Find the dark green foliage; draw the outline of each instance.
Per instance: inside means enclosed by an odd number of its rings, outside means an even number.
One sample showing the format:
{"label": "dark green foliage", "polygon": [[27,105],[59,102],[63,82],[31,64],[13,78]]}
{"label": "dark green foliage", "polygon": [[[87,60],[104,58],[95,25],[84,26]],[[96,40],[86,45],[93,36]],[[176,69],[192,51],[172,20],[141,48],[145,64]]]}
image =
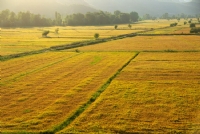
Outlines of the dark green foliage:
{"label": "dark green foliage", "polygon": [[114,28],[117,29],[118,27],[118,25],[115,25]]}
{"label": "dark green foliage", "polygon": [[188,23],[191,23],[193,21],[189,20]]}
{"label": "dark green foliage", "polygon": [[173,27],[177,25],[179,23],[174,23],[170,24],[170,27]]}
{"label": "dark green foliage", "polygon": [[42,35],[43,37],[47,37],[47,36],[49,33],[48,29],[47,31],[43,31]]}
{"label": "dark green foliage", "polygon": [[98,39],[99,37],[99,33],[95,33],[94,36],[95,39]]}
{"label": "dark green foliage", "polygon": [[79,53],[81,51],[79,49],[75,49],[75,52]]}
{"label": "dark green foliage", "polygon": [[191,27],[190,33],[200,33],[200,28],[193,27],[192,29]]}
{"label": "dark green foliage", "polygon": [[130,15],[130,20],[133,22],[137,22],[139,18],[139,16],[137,12],[131,12]]}
{"label": "dark green foliage", "polygon": [[196,27],[195,23],[191,23],[190,26],[191,28]]}
{"label": "dark green foliage", "polygon": [[132,26],[130,23],[128,26],[131,30]]}
{"label": "dark green foliage", "polygon": [[185,25],[188,23],[185,21],[184,24]]}
{"label": "dark green foliage", "polygon": [[28,11],[26,12],[21,12],[15,13],[7,9],[8,10],[4,10],[0,11],[0,26],[3,27],[24,27],[41,26],[51,26],[53,25],[53,21],[52,20],[41,16],[42,15],[37,14],[33,14]]}

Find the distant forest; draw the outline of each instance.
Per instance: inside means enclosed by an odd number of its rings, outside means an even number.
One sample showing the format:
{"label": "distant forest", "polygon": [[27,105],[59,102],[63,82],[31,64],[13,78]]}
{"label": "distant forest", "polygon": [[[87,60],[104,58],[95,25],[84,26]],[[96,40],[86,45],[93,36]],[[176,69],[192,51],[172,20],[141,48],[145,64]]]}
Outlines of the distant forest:
{"label": "distant forest", "polygon": [[112,14],[107,12],[99,11],[101,12],[95,12],[93,13],[89,12],[85,14],[78,13],[76,14],[68,15],[64,17],[59,13],[55,12],[55,19],[47,18],[39,14],[33,14],[28,11],[26,12],[21,12],[15,13],[7,9],[0,12],[0,26],[3,27],[20,27],[39,26],[66,26],[64,25],[76,26],[81,25],[79,26],[88,25],[100,25],[119,24],[126,23],[137,22],[139,18],[139,16],[137,12],[125,13],[119,12],[121,11],[116,11]]}
{"label": "distant forest", "polygon": [[[154,17],[150,16],[152,15],[146,14],[141,18],[141,16],[140,18],[137,12],[125,13],[121,12],[117,10],[112,14],[108,12],[98,11],[100,12],[92,12],[94,13],[89,12],[85,14],[79,13],[63,16],[59,13],[55,11],[55,15],[54,19],[48,18],[45,17],[39,14],[35,14],[28,12],[30,11],[24,12],[20,12],[16,13],[11,11],[7,9],[0,12],[0,26],[3,27],[32,27],[37,26],[35,27],[48,26],[77,26],[98,25],[109,25],[116,24],[133,23],[143,19],[143,20],[150,19],[154,20],[158,18]],[[196,17],[200,17],[198,16],[189,16],[184,14],[178,15],[169,16],[167,12],[160,17],[161,18],[166,19],[187,18]]]}

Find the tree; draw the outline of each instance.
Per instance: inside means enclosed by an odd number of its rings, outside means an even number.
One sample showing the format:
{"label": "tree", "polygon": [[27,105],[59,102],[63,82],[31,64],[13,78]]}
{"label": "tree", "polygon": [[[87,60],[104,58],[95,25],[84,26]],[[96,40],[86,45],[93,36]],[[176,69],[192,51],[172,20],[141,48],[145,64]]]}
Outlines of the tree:
{"label": "tree", "polygon": [[131,30],[132,26],[130,23],[128,26]]}
{"label": "tree", "polygon": [[115,25],[114,28],[117,29],[118,27],[118,25]]}
{"label": "tree", "polygon": [[130,15],[130,20],[133,22],[137,22],[139,18],[139,16],[137,12],[131,12]]}
{"label": "tree", "polygon": [[98,39],[99,37],[99,33],[95,33],[94,36],[95,39]]}
{"label": "tree", "polygon": [[43,31],[42,35],[43,37],[47,37],[47,36],[49,33],[49,31]]}
{"label": "tree", "polygon": [[55,25],[61,26],[62,24],[62,18],[60,13],[56,12],[55,13]]}
{"label": "tree", "polygon": [[130,15],[127,13],[121,13],[119,16],[119,18],[122,24],[123,23],[129,23],[130,21]]}
{"label": "tree", "polygon": [[59,28],[56,28],[55,31],[56,34],[58,34]]}
{"label": "tree", "polygon": [[118,10],[117,10],[113,12],[115,13],[113,14],[116,16],[118,16],[122,13]]}
{"label": "tree", "polygon": [[169,19],[169,15],[170,14],[166,13],[162,15],[162,18],[165,19]]}
{"label": "tree", "polygon": [[184,24],[185,25],[188,23],[185,21]]}

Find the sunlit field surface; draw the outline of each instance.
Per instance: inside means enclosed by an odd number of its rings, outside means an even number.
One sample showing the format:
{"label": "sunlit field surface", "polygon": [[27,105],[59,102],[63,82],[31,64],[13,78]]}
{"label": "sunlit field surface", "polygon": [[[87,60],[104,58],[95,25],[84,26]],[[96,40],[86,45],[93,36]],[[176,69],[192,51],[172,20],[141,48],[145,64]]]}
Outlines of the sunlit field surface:
{"label": "sunlit field surface", "polygon": [[39,132],[46,130],[50,130],[59,125],[73,114],[76,110],[90,99],[93,94],[97,92],[98,89],[126,63],[135,55],[135,53],[115,52],[97,52],[83,53],[61,52],[48,52],[50,53],[39,54],[6,61],[1,63],[2,68],[1,73],[2,74],[0,96],[0,118],[1,116],[0,125],[1,131],[6,132],[34,131]]}
{"label": "sunlit field surface", "polygon": [[117,76],[110,85],[92,105],[78,118],[69,126],[59,133],[182,133],[191,134],[200,133],[200,79],[200,53],[180,52],[176,53],[158,52],[153,53],[150,52],[146,53],[141,53]]}
{"label": "sunlit field surface", "polygon": [[[62,45],[69,44],[75,42],[77,42],[89,40],[94,40],[94,35],[95,33],[99,33],[100,37],[98,38],[104,38],[116,36],[120,35],[125,34],[140,32],[152,29],[153,28],[159,28],[166,27],[170,25],[171,21],[165,20],[157,20],[153,21],[151,20],[149,21],[142,21],[138,23],[132,24],[131,28],[128,27],[128,24],[118,25],[118,29],[114,29],[114,25],[108,26],[79,26],[71,27],[73,26],[57,27],[46,27],[38,28],[40,27],[30,28],[14,28],[6,29],[2,28],[1,31],[0,35],[1,41],[0,43],[1,51],[0,55],[4,56],[5,55],[15,54],[25,52],[43,49],[48,48],[52,46]],[[49,30],[50,32],[48,35],[49,38],[43,38],[41,33],[45,30]],[[54,32],[56,28],[59,28],[58,34]]]}
{"label": "sunlit field surface", "polygon": [[[147,20],[132,24],[130,29],[127,24],[119,25],[115,30],[114,25],[106,26],[80,26],[20,28],[0,29],[0,52],[1,60],[0,103],[0,133],[7,134],[12,134],[67,133],[117,133],[121,134],[128,133],[144,133],[195,134],[200,133],[200,42],[199,35],[158,35],[161,34],[189,34],[190,29],[188,24],[184,25],[185,20],[181,19],[176,27],[169,27],[171,23],[178,22],[178,20],[163,20]],[[75,42],[92,41],[107,42],[95,44],[86,43],[86,47],[78,47],[71,49],[48,49],[48,51],[36,51],[41,54],[29,53],[22,55],[17,53],[26,52],[48,48],[53,46],[68,45]],[[102,40],[94,39],[94,33],[99,33],[99,39],[118,36],[119,37]],[[42,37],[42,31],[49,30],[50,32],[46,38]],[[132,37],[122,34],[136,33],[139,35]],[[59,28],[58,34],[54,32],[56,28]],[[194,18],[192,22],[198,22]],[[19,54],[17,55],[8,56],[11,54]],[[197,23],[195,27],[200,27]]]}
{"label": "sunlit field surface", "polygon": [[[109,30],[105,25],[105,29],[104,27],[97,28],[99,27],[90,27],[92,28],[84,27],[59,27],[59,31],[57,35],[54,30],[58,27],[36,28],[26,28],[6,29],[1,29],[1,41],[0,43],[1,51],[0,55],[6,55],[20,53],[29,51],[38,50],[51,47],[51,46],[55,46],[60,45],[69,44],[73,42],[77,42],[89,40],[94,40],[94,36],[95,32],[100,34],[100,38],[105,38],[124,34],[133,33],[140,31],[144,31],[142,30],[128,29],[128,25],[127,28],[123,30],[124,29],[115,30],[113,25]],[[41,33],[45,30],[49,30],[51,32],[48,34],[49,38],[43,38]]]}
{"label": "sunlit field surface", "polygon": [[[81,51],[199,51],[200,49],[200,40],[199,36],[137,36],[137,37],[121,39],[122,40],[117,40],[99,44],[95,45],[88,46],[77,48],[75,49],[79,49]],[[74,49],[70,50],[73,51],[74,51]]]}
{"label": "sunlit field surface", "polygon": [[[190,29],[191,29],[189,24],[184,25],[182,24],[183,25],[179,25],[175,27],[166,28],[162,29],[160,29],[153,31],[142,33],[145,34],[190,34]],[[200,24],[196,24],[196,27],[200,27]]]}

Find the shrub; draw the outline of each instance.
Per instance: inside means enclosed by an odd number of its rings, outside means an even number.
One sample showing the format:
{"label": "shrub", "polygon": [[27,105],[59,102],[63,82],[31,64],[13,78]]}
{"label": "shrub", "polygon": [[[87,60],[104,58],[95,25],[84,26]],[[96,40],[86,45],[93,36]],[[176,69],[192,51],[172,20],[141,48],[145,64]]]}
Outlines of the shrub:
{"label": "shrub", "polygon": [[75,49],[75,52],[79,53],[81,51],[79,49]]}
{"label": "shrub", "polygon": [[58,34],[59,28],[56,28],[55,31],[56,34]]}
{"label": "shrub", "polygon": [[192,23],[190,25],[191,28],[195,27],[195,25],[196,24]]}
{"label": "shrub", "polygon": [[49,33],[49,31],[43,31],[42,35],[43,37],[47,37],[47,36]]}
{"label": "shrub", "polygon": [[184,24],[185,25],[188,23],[185,21]]}
{"label": "shrub", "polygon": [[95,33],[94,36],[95,39],[98,39],[99,37],[99,33]]}
{"label": "shrub", "polygon": [[173,27],[177,25],[179,23],[174,23],[170,24],[170,27]]}
{"label": "shrub", "polygon": [[200,32],[200,28],[193,27],[192,29],[191,27],[190,33],[199,33]]}
{"label": "shrub", "polygon": [[188,23],[191,23],[191,20],[189,20]]}
{"label": "shrub", "polygon": [[132,26],[130,23],[128,26],[131,30]]}
{"label": "shrub", "polygon": [[115,25],[114,28],[117,29],[118,27],[118,25]]}

